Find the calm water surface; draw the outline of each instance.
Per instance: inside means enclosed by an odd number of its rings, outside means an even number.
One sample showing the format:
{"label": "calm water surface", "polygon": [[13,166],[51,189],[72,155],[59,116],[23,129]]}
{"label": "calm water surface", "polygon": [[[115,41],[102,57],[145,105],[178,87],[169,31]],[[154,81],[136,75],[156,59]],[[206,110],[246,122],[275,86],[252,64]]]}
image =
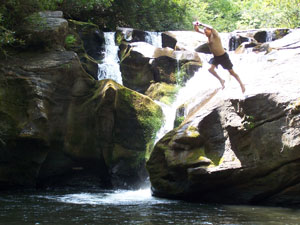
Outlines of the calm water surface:
{"label": "calm water surface", "polygon": [[0,193],[0,225],[23,225],[64,224],[68,225],[80,224],[84,225],[101,224],[111,225],[126,224],[143,224],[147,225],[158,224],[174,224],[178,225],[195,224],[211,224],[215,225],[224,224],[241,224],[249,225],[262,224],[279,225],[286,224],[291,225],[300,224],[300,210],[296,209],[246,206],[237,206],[213,205],[166,200],[152,197],[149,189],[132,191],[117,190],[119,191],[96,191],[82,192],[66,190],[62,191],[24,192]]}

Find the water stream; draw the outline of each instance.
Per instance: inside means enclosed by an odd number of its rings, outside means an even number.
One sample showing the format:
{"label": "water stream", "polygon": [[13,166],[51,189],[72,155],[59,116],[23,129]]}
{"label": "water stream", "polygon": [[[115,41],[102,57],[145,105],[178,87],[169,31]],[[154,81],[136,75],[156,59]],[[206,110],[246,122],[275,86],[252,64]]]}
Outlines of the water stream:
{"label": "water stream", "polygon": [[250,206],[222,205],[191,203],[179,201],[160,199],[152,197],[149,190],[126,191],[122,190],[112,191],[106,190],[91,190],[88,192],[69,190],[54,190],[56,191],[28,192],[15,192],[1,193],[0,200],[0,225],[72,225],[76,224],[85,225],[101,224],[122,225],[126,224],[135,225],[157,225],[174,224],[178,225],[197,224],[222,225],[226,224],[235,225],[294,225],[300,223],[300,210],[296,209],[266,207]]}
{"label": "water stream", "polygon": [[98,64],[98,78],[99,80],[106,79],[111,79],[115,81],[120,84],[122,84],[122,79],[120,69],[118,54],[118,48],[119,48],[115,43],[115,32],[104,32],[105,42],[105,49],[103,62],[100,64]]}
{"label": "water stream", "polygon": [[[135,225],[139,224],[146,225],[174,224],[178,225],[197,224],[221,225],[225,224],[236,225],[291,225],[300,224],[300,210],[287,208],[271,207],[224,205],[192,203],[181,201],[161,199],[152,196],[150,188],[139,190],[105,190],[97,189],[85,190],[67,189],[32,191],[9,191],[0,193],[0,225],[60,225],[69,225],[79,224],[83,225],[102,224],[122,225],[126,224]],[[208,55],[201,55],[204,62],[203,68],[196,73],[179,92],[173,105],[164,107],[167,120],[164,127],[158,135],[158,139],[173,128],[176,108],[183,103],[191,99],[199,97],[205,89],[217,89],[220,85],[216,78],[208,73]],[[249,55],[246,59],[238,55],[231,54],[232,60],[238,73],[243,72],[239,75],[245,84],[248,92],[252,92],[250,83],[259,77],[258,69],[265,63],[267,59]],[[217,71],[226,81],[226,88],[219,94],[225,98],[229,96],[242,97],[239,85],[235,80],[229,77],[227,71],[221,69]],[[99,78],[111,78],[121,83],[118,72],[110,73],[117,61],[115,55],[111,62],[109,46],[104,65],[100,65],[101,70]],[[107,33],[107,39],[112,40],[113,33]],[[253,67],[252,62],[262,62]],[[112,47],[114,43],[110,42]]]}

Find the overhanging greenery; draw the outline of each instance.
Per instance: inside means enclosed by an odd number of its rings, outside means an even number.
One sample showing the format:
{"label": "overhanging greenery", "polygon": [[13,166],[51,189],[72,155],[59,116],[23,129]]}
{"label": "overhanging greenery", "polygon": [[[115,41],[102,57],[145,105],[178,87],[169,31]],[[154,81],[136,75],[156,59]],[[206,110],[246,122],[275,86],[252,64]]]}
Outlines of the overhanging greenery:
{"label": "overhanging greenery", "polygon": [[90,21],[97,24],[100,28],[108,30],[114,30],[117,26],[130,27],[143,30],[154,31],[177,30],[192,30],[191,22],[196,19],[213,26],[220,31],[231,31],[237,29],[243,29],[269,27],[278,27],[295,28],[300,26],[300,0],[163,0],[165,1],[157,0],[0,0],[0,52],[3,52],[3,46],[21,44],[21,37],[16,37],[15,32],[21,24],[24,18],[34,12],[42,10],[62,10],[67,18],[85,21]]}

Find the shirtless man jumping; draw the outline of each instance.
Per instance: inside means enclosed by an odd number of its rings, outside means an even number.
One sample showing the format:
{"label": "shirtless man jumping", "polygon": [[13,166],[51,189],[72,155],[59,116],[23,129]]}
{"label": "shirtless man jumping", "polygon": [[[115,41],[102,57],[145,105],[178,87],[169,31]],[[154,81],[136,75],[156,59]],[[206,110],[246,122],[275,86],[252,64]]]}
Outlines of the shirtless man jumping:
{"label": "shirtless man jumping", "polygon": [[[216,66],[217,67],[220,63],[224,69],[228,70],[231,75],[237,80],[240,86],[243,93],[245,92],[245,87],[243,83],[241,81],[239,77],[232,68],[233,68],[233,65],[229,57],[228,53],[226,53],[222,45],[221,39],[218,33],[215,29],[208,25],[195,21],[197,22],[193,22],[194,28],[195,31],[206,35],[208,39],[208,45],[214,57],[208,62],[212,65],[211,66],[208,71],[212,74],[219,80],[224,90],[225,86],[224,83],[226,82],[219,76],[215,70]],[[205,27],[203,31],[199,29],[199,26]]]}

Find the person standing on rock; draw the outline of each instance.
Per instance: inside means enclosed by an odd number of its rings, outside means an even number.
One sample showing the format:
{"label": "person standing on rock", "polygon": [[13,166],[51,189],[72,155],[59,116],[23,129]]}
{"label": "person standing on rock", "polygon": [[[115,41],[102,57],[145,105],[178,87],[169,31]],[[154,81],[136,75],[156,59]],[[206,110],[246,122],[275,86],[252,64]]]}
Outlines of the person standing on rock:
{"label": "person standing on rock", "polygon": [[[222,45],[221,39],[218,33],[214,28],[209,25],[204,24],[199,22],[200,21],[195,21],[194,23],[193,21],[194,29],[195,31],[206,35],[208,39],[208,45],[214,57],[208,62],[211,64],[211,67],[207,70],[212,74],[219,80],[224,90],[225,86],[224,83],[226,82],[219,76],[215,70],[216,66],[217,67],[220,63],[224,69],[228,70],[231,75],[237,80],[240,86],[243,93],[245,92],[245,87],[239,77],[232,68],[233,68],[233,65],[230,59],[228,54],[224,49]],[[199,29],[199,26],[205,27],[203,31]]]}

